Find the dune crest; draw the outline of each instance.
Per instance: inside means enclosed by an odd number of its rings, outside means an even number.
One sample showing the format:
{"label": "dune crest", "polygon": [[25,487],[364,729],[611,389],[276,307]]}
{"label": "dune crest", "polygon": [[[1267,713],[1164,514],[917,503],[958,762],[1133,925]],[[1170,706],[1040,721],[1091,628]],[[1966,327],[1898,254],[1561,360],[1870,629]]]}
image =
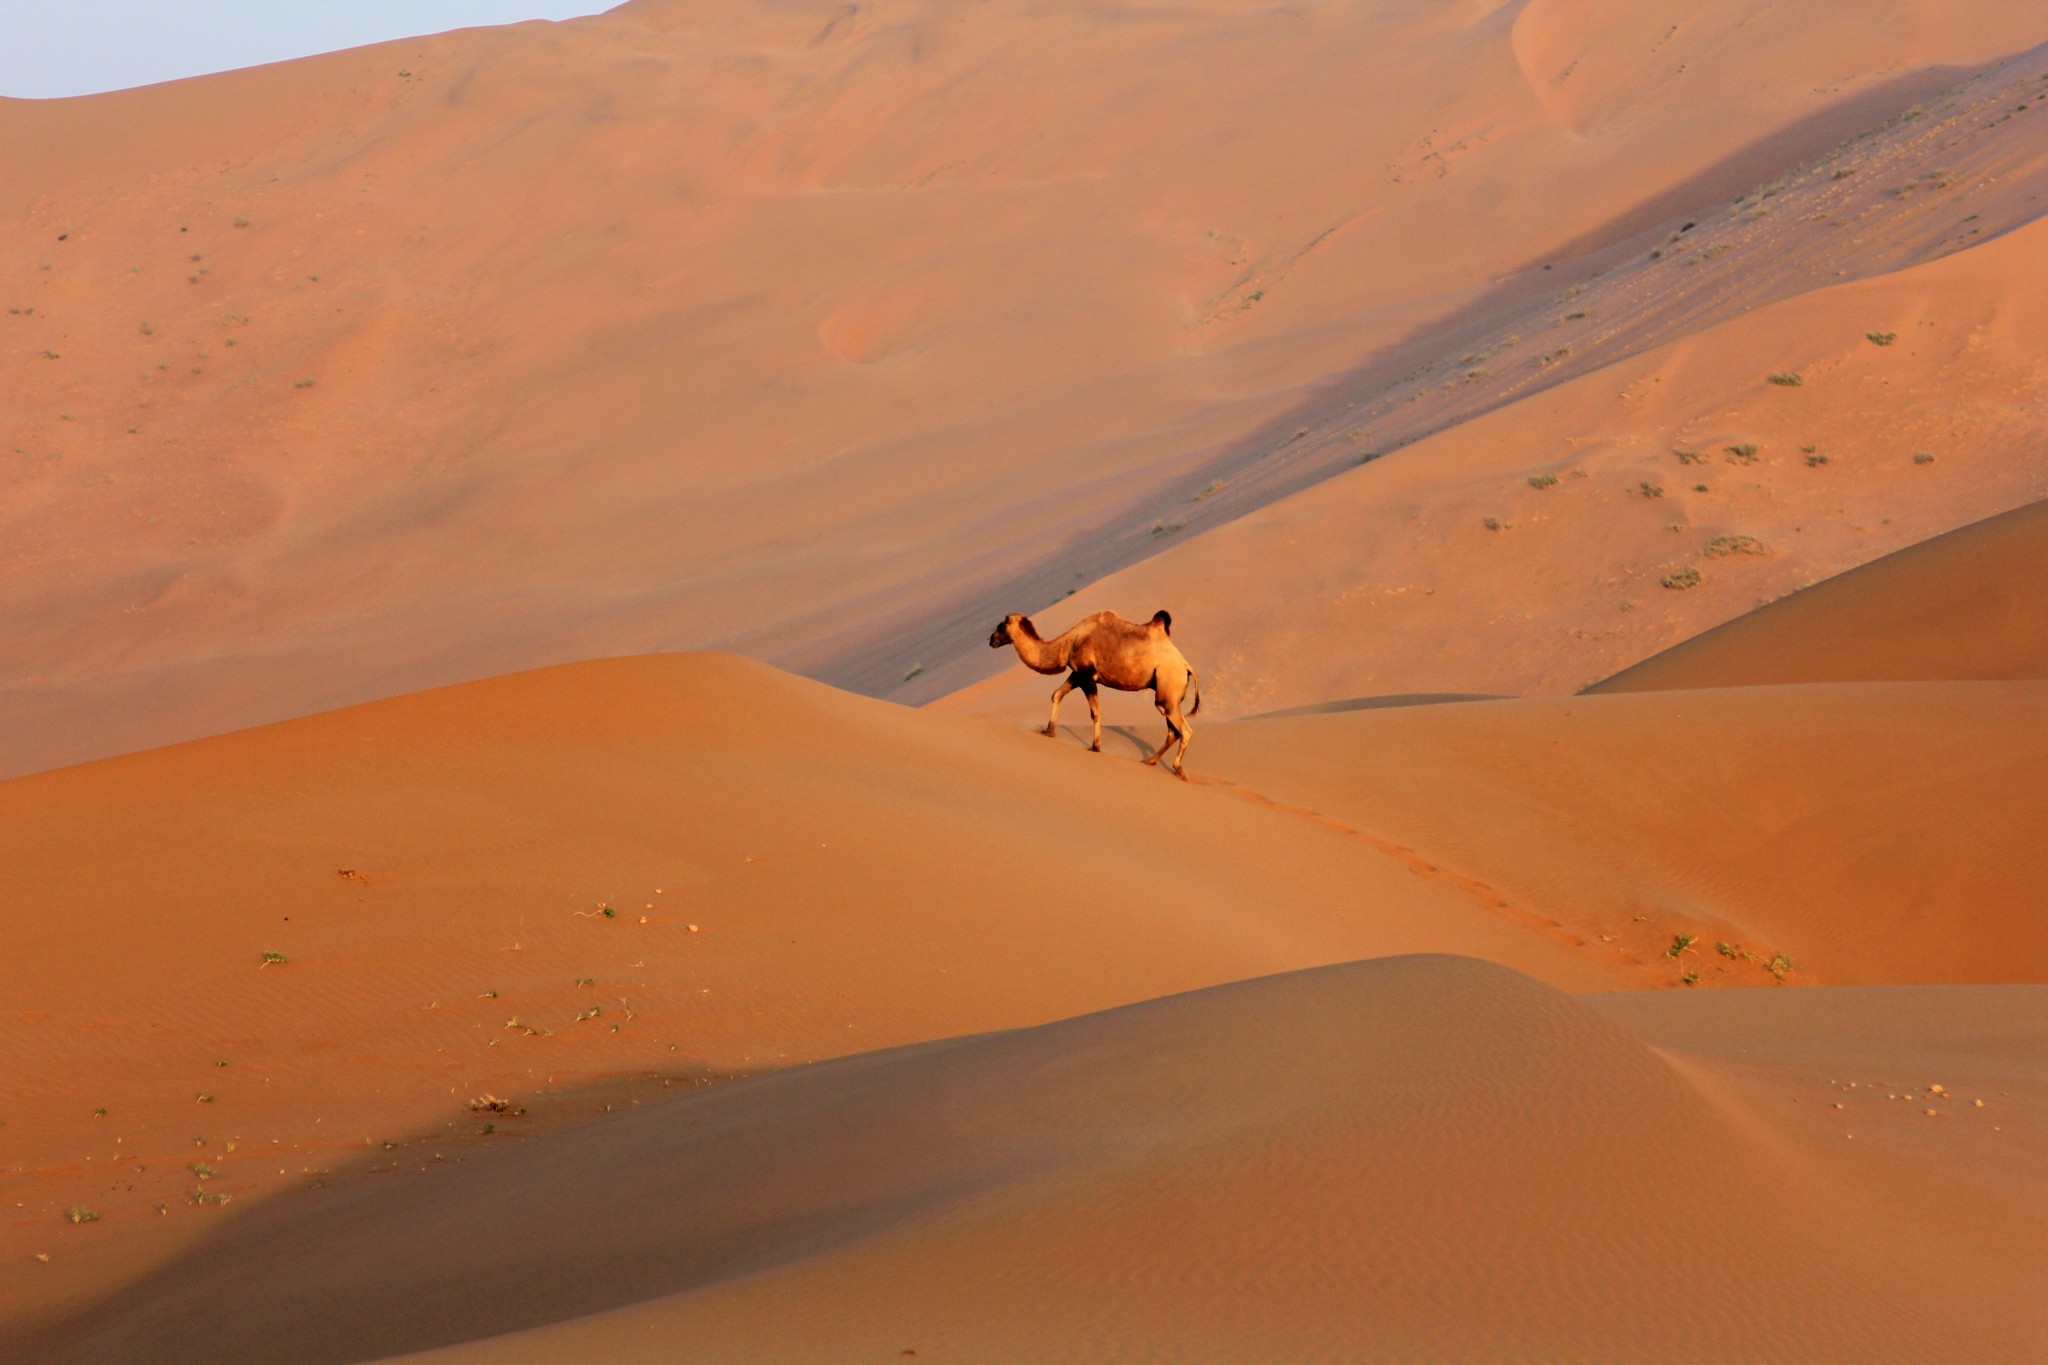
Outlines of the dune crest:
{"label": "dune crest", "polygon": [[[1858,1201],[1816,1169],[1813,1152],[1756,1142],[1636,1038],[1589,1007],[1497,967],[1456,958],[1407,957],[1262,978],[1009,1033],[847,1059],[666,1101],[399,1186],[364,1183],[326,1197],[278,1201],[228,1226],[201,1251],[62,1330],[51,1362],[145,1347],[161,1361],[345,1361],[488,1336],[436,1359],[655,1359],[684,1339],[702,1359],[821,1359],[868,1353],[1013,1358],[1160,1350],[1193,1359],[1287,1359],[1360,1350],[1454,1360],[1629,1353],[1698,1361],[1757,1359],[1784,1342],[1825,1338],[1839,1360],[2014,1349],[2041,1321],[2013,1295],[2013,1273],[1977,1256],[1869,1244],[1902,1210]],[[1740,1198],[1673,1201],[1674,1175],[1705,1171]],[[267,1287],[256,1305],[239,1297],[252,1277]]]}
{"label": "dune crest", "polygon": [[2048,502],[2035,503],[1917,544],[1778,600],[1652,657],[1586,689],[1591,694],[1706,687],[1849,681],[2048,679]]}

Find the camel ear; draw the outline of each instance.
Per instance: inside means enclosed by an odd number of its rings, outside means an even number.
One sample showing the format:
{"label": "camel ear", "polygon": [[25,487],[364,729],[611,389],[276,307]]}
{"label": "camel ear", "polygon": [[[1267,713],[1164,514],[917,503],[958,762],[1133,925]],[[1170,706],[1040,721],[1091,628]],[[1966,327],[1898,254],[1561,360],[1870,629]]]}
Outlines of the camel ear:
{"label": "camel ear", "polygon": [[1151,623],[1156,625],[1170,635],[1172,622],[1170,613],[1163,609],[1155,612]]}

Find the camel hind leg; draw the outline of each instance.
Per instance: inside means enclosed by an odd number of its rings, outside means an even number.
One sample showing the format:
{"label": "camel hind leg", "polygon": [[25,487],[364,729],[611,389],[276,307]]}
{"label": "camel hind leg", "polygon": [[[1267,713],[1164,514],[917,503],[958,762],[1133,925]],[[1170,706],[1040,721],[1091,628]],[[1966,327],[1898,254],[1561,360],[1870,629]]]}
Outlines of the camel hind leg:
{"label": "camel hind leg", "polygon": [[1168,729],[1167,737],[1158,750],[1143,761],[1148,765],[1156,764],[1178,740],[1179,748],[1175,755],[1172,767],[1174,774],[1186,780],[1183,768],[1186,751],[1191,739],[1191,727],[1182,713],[1177,699],[1170,703],[1164,701],[1157,703],[1157,708],[1165,719]]}

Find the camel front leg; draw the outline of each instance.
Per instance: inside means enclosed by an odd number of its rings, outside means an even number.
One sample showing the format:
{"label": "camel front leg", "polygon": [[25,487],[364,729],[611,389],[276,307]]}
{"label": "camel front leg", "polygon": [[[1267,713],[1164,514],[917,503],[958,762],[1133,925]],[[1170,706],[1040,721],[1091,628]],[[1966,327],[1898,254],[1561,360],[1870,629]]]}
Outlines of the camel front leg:
{"label": "camel front leg", "polygon": [[1063,699],[1075,686],[1070,678],[1061,684],[1052,695],[1050,719],[1043,733],[1048,737],[1056,737],[1057,720],[1060,706]]}
{"label": "camel front leg", "polygon": [[1101,707],[1097,686],[1089,685],[1083,688],[1089,707],[1093,732],[1090,751],[1099,753],[1101,749],[1102,726]]}

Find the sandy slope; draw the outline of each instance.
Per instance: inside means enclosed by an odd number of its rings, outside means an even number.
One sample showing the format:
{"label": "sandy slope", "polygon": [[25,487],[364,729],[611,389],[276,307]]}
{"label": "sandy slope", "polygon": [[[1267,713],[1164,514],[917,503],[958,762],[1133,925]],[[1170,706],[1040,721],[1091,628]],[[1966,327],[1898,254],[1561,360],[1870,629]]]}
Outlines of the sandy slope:
{"label": "sandy slope", "polygon": [[1672,648],[1591,687],[1592,693],[1825,681],[2048,678],[2048,502],[2040,502],[1951,532],[1820,583]]}
{"label": "sandy slope", "polygon": [[[860,699],[729,656],[659,656],[568,666],[430,692],[0,784],[4,902],[44,908],[7,924],[4,1111],[4,1255],[52,1259],[0,1284],[5,1316],[43,1315],[157,1265],[223,1220],[218,1196],[244,1202],[367,1167],[406,1173],[474,1159],[506,1134],[544,1127],[710,1077],[1043,1020],[1266,972],[1389,953],[1444,950],[1488,958],[1574,990],[1675,985],[1690,970],[1709,984],[2044,980],[2048,949],[2028,911],[2040,867],[2041,683],[1796,687],[1418,707],[1202,726],[1192,786],[1137,765],[1138,737],[1114,732],[1102,756],[998,726]],[[488,1093],[531,1113],[469,1112]],[[1692,952],[1664,955],[1676,933],[1699,934]]]}
{"label": "sandy slope", "polygon": [[[243,1201],[370,1155],[405,1166],[466,1152],[483,1122],[463,1106],[485,1092],[527,1100],[599,1076],[722,1074],[1051,1018],[1270,971],[1395,952],[1452,951],[1492,958],[1574,989],[1656,984],[1660,976],[1545,927],[1486,887],[1384,844],[1072,746],[857,698],[731,656],[665,656],[576,665],[446,689],[0,784],[1,998],[0,1259],[53,1256],[34,1276],[0,1275],[0,1315],[104,1284],[208,1227],[221,1211],[190,1202],[198,1188]],[[87,1227],[63,1222],[74,1204],[104,1215]]]}
{"label": "sandy slope", "polygon": [[[299,718],[0,782],[0,1356],[58,1360],[349,1360],[444,1347],[439,1359],[2032,1360],[2043,1338],[2045,1070],[2048,707],[2039,617],[2048,171],[2042,16],[1990,0],[1559,0],[1150,7],[641,1],[591,21],[471,32],[87,100],[0,105],[1,774],[297,714]],[[1172,608],[1206,696],[1186,785],[1136,764],[1158,722],[1130,697],[1102,756],[1026,734],[1052,684],[977,646],[997,606]],[[711,643],[917,700],[1004,671],[921,711],[863,698],[730,655],[645,654],[510,673],[537,662]],[[1361,707],[1386,693],[1564,692],[1780,597],[1588,696]],[[1787,597],[1792,589],[2021,503],[2035,504]]]}
{"label": "sandy slope", "polygon": [[[10,399],[0,417],[0,620],[6,626],[0,771],[18,772],[439,683],[578,657],[719,644],[873,690],[935,696],[973,655],[959,623],[1021,593],[1042,600],[1152,551],[1150,531],[1217,478],[1233,484],[1201,506],[1226,517],[1277,490],[1255,471],[1334,376],[1444,361],[1476,335],[1641,251],[1670,215],[1730,200],[2046,35],[2037,12],[1997,0],[1826,0],[1793,10],[1759,0],[1536,0],[1532,3],[1130,6],[642,2],[590,20],[456,34],[89,99],[0,105],[0,367]],[[1872,188],[1869,250],[1835,267],[1859,274],[1939,246],[1934,218],[1891,235],[1892,202]],[[1972,485],[1936,530],[1993,509]],[[1978,206],[1985,225],[2010,221],[1995,194]],[[2029,168],[1984,153],[2015,187]]]}
{"label": "sandy slope", "polygon": [[[1170,602],[1178,641],[1199,669],[1220,717],[1379,693],[1566,693],[1788,592],[1943,531],[2048,496],[2048,373],[2035,340],[2048,325],[2048,220],[1916,269],[1802,295],[1495,410],[1220,527],[1085,589],[1040,615],[1048,629],[1103,606],[1133,616]],[[1012,664],[1003,674],[947,698],[942,707],[1016,716],[1050,689]],[[1665,587],[1665,578],[1697,572],[1696,586]],[[1770,384],[1771,373],[1798,374],[1798,387]]]}
{"label": "sandy slope", "polygon": [[[1217,780],[1429,854],[1494,888],[1513,904],[1677,976],[1690,969],[1712,984],[1766,981],[1769,958],[1787,953],[1801,982],[2035,982],[2048,980],[2048,923],[2034,910],[2048,875],[2048,847],[2038,835],[2048,817],[2048,683],[2032,681],[1815,685],[1451,704],[1211,726],[1203,760]],[[1699,941],[1668,958],[1675,935],[1688,933]]]}
{"label": "sandy slope", "polygon": [[[2043,1104],[2041,991],[1805,992],[1788,1016],[1768,994],[1621,1004],[1617,1017],[1702,1056],[1663,1057],[1605,1013],[1498,967],[1457,958],[1408,957],[1263,978],[1010,1033],[863,1056],[681,1097],[419,1177],[374,1179],[277,1202],[226,1226],[199,1251],[67,1331],[51,1359],[347,1361],[526,1328],[434,1360],[836,1360],[1324,1359],[1786,1361],[2021,1360],[2048,1327],[2031,1289],[2041,1265],[2039,1140],[2018,1130]],[[1912,1070],[1949,1076],[1938,1116],[1858,1096],[1852,1038],[1905,1046]],[[1781,1055],[1714,1056],[1756,1024]]]}

